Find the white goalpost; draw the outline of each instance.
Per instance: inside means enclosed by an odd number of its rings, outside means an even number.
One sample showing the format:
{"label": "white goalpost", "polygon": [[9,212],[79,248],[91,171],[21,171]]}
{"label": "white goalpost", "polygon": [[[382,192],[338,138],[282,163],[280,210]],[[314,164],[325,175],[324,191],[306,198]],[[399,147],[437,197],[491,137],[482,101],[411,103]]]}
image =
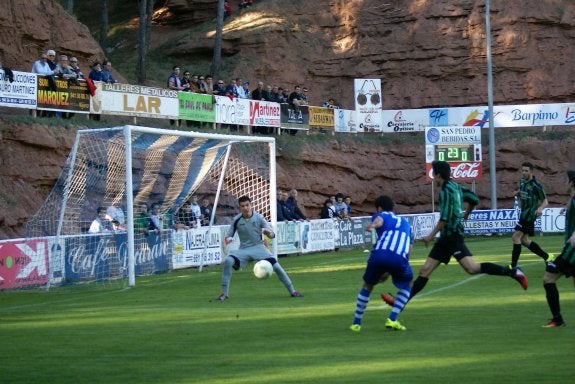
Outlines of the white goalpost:
{"label": "white goalpost", "polygon": [[[275,138],[171,130],[134,126],[112,128],[79,130],[69,157],[56,184],[41,208],[26,226],[26,239],[46,238],[48,242],[48,287],[52,284],[83,282],[127,280],[127,286],[135,286],[136,276],[164,272],[174,267],[176,254],[182,253],[173,240],[176,235],[190,243],[196,242],[205,247],[197,265],[199,270],[209,263],[205,256],[208,246],[214,246],[213,239],[217,239],[222,225],[228,224],[234,214],[238,213],[237,198],[249,194],[254,204],[254,208],[276,227],[276,185]],[[183,204],[190,201],[193,194],[209,202],[212,208],[201,229],[202,239],[197,240],[198,230],[192,234],[174,230],[174,220]],[[149,231],[150,206],[158,209],[162,230]],[[94,234],[94,221],[105,208],[107,216],[99,221],[101,230]]]}

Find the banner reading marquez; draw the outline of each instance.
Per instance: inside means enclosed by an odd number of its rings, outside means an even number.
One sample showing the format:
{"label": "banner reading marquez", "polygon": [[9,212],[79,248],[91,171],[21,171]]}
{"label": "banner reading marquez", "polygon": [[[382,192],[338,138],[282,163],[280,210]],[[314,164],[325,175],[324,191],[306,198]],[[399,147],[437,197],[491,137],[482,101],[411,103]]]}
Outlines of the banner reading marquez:
{"label": "banner reading marquez", "polygon": [[90,113],[90,95],[85,81],[80,80],[76,81],[57,79],[52,77],[38,76],[37,109],[68,112],[83,113]]}

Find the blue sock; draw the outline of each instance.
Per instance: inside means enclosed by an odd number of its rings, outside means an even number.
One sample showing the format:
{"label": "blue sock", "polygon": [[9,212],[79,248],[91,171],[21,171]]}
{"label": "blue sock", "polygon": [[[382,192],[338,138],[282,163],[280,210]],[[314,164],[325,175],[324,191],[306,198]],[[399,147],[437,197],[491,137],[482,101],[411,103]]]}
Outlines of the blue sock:
{"label": "blue sock", "polygon": [[364,288],[362,288],[359,293],[357,297],[356,306],[355,316],[354,317],[353,324],[357,324],[360,325],[364,314],[364,312],[368,304],[370,297],[370,292],[368,291]]}
{"label": "blue sock", "polygon": [[409,299],[411,290],[410,288],[405,288],[399,290],[395,298],[395,301],[389,317],[391,321],[396,321],[399,314],[403,309],[407,303]]}

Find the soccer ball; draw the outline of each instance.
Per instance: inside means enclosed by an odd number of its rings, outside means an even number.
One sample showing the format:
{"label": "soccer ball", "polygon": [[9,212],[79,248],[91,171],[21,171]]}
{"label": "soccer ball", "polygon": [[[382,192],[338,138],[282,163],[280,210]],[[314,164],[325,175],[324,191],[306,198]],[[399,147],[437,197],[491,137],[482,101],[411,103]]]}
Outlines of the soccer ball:
{"label": "soccer ball", "polygon": [[253,272],[256,278],[261,279],[266,279],[270,277],[272,275],[273,271],[273,267],[271,263],[269,261],[265,260],[261,260],[256,263],[255,263],[254,267]]}

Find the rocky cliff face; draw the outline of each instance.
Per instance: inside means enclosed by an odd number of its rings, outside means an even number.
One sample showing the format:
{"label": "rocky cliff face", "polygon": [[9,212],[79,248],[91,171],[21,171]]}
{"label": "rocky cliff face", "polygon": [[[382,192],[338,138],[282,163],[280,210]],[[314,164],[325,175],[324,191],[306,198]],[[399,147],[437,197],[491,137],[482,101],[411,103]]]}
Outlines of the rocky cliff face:
{"label": "rocky cliff face", "polygon": [[[223,54],[225,61],[226,75],[292,87],[297,83],[309,86],[311,99],[317,106],[331,96],[346,108],[352,108],[354,78],[382,78],[385,108],[393,109],[438,106],[474,105],[487,103],[486,87],[485,0],[389,0],[340,0],[296,1],[269,0],[256,2],[249,11],[238,12],[236,8],[223,33]],[[571,101],[575,96],[573,59],[575,55],[575,2],[567,0],[527,0],[517,1],[491,0],[492,57],[495,103],[504,104],[555,101]],[[182,40],[166,53],[184,57],[188,51],[192,58],[212,52],[213,34],[195,33]],[[193,10],[197,1],[169,0],[165,6],[184,14]]]}
{"label": "rocky cliff face", "polygon": [[[353,77],[382,77],[385,109],[480,104],[485,103],[484,0],[435,0],[347,1],[261,0],[249,11],[236,15],[227,22],[224,37],[224,52],[229,72],[249,79],[285,85],[304,84],[311,88],[312,101],[317,105],[329,96],[336,97],[344,106],[351,108]],[[397,202],[400,214],[431,210],[431,188],[424,178],[423,138],[414,133],[383,137],[365,136],[363,140],[327,136],[319,143],[299,142],[297,151],[279,147],[278,153],[278,183],[282,188],[298,188],[301,202],[310,217],[316,217],[325,196],[339,191],[353,197],[355,215],[372,212],[371,201],[381,193],[391,194]],[[492,2],[493,51],[495,102],[500,104],[571,101],[575,98],[574,73],[575,2],[568,0],[539,0],[509,1],[497,0]],[[0,239],[24,236],[24,223],[35,213],[52,187],[70,150],[76,127],[19,124],[13,119],[0,119]],[[103,53],[87,30],[52,0],[28,2],[6,0],[0,18],[0,50],[3,64],[15,69],[28,70],[41,51],[50,48],[76,55],[84,62],[103,58]],[[563,204],[566,198],[564,170],[575,167],[573,129],[556,129],[549,133],[532,130],[529,135],[519,131],[515,136],[500,130],[497,137],[497,174],[498,206],[510,207],[520,164],[525,158],[537,164],[536,174],[544,184],[553,205]],[[212,50],[212,36],[197,34],[178,43],[179,57],[201,55]],[[169,0],[164,10],[165,22],[186,27],[184,14],[200,3],[193,0]],[[484,177],[476,186],[484,207],[489,207],[489,168],[485,162]],[[208,16],[196,13],[196,21]]]}

